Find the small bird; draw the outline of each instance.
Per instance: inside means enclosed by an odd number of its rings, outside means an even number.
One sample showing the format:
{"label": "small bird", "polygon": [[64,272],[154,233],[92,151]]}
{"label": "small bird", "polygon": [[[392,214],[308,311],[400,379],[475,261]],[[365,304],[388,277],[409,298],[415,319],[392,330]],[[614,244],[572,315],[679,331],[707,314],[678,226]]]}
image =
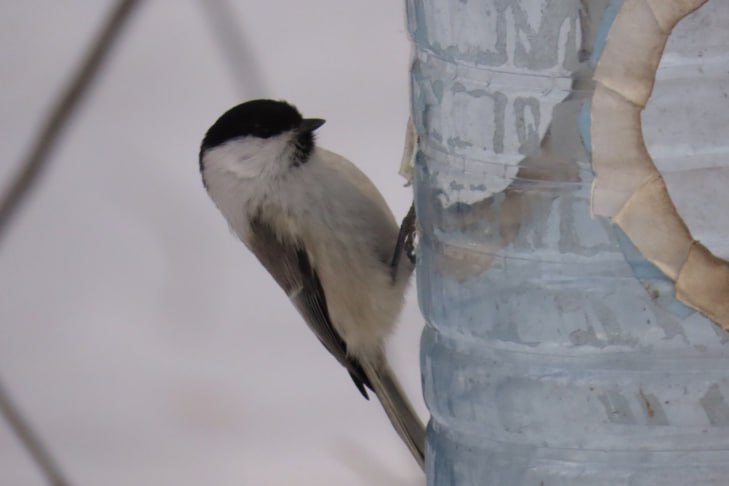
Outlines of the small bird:
{"label": "small bird", "polygon": [[[425,429],[389,366],[384,350],[385,339],[390,335],[404,304],[404,296],[413,268],[412,242],[414,215],[412,207],[400,230],[383,197],[368,177],[346,158],[315,145],[314,131],[326,123],[322,119],[302,117],[296,107],[283,101],[260,99],[239,104],[222,115],[208,130],[202,141],[199,157],[201,176],[209,195],[234,232],[253,253],[288,296],[309,327],[328,351],[345,367],[361,394],[368,399],[368,389],[375,393],[392,424],[422,468],[424,464]],[[400,258],[403,251],[409,258]]]}

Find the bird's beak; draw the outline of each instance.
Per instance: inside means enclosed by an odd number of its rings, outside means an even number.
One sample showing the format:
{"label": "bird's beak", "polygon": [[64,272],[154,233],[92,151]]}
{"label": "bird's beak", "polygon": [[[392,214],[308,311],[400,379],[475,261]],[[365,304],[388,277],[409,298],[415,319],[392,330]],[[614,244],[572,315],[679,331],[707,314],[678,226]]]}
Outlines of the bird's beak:
{"label": "bird's beak", "polygon": [[303,119],[300,124],[297,131],[301,133],[308,133],[312,132],[321,126],[325,123],[325,119],[310,118],[312,119]]}

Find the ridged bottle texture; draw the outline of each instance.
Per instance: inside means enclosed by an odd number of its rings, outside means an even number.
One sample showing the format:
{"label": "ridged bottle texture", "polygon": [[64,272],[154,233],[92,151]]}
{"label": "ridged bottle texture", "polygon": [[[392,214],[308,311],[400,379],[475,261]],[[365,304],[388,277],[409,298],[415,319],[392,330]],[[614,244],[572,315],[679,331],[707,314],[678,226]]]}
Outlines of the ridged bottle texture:
{"label": "ridged bottle texture", "polygon": [[409,29],[415,48],[412,70],[412,116],[420,138],[416,164],[416,204],[421,232],[417,278],[420,305],[427,322],[422,338],[422,367],[425,399],[432,416],[428,432],[427,484],[434,486],[486,486],[729,485],[729,336],[709,320],[674,300],[672,284],[641,256],[612,222],[591,215],[590,103],[594,54],[619,3],[605,0],[407,0]]}

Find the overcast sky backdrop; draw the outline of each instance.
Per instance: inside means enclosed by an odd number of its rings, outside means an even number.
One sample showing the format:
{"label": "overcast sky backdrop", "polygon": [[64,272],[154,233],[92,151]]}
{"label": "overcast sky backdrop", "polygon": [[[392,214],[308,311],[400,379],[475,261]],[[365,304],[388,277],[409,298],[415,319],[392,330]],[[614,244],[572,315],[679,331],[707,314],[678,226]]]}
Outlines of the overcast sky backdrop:
{"label": "overcast sky backdrop", "polygon": [[[376,402],[362,399],[345,371],[323,349],[271,278],[232,235],[200,184],[197,155],[203,133],[225,109],[247,98],[265,96],[290,100],[307,116],[327,118],[319,143],[352,159],[376,182],[399,219],[406,211],[411,193],[397,174],[408,107],[408,64],[410,48],[401,1],[379,0],[365,2],[266,0],[235,1],[235,18],[256,60],[249,82],[241,84],[215,37],[201,1],[149,0],[139,8],[94,89],[66,133],[41,184],[0,247],[0,375],[76,485],[418,485],[425,480]],[[112,2],[83,0],[4,2],[0,25],[0,184],[5,184],[50,105]],[[422,321],[412,292],[390,355],[424,416],[419,379],[417,347]],[[0,421],[0,485],[43,485],[43,481],[4,422]]]}

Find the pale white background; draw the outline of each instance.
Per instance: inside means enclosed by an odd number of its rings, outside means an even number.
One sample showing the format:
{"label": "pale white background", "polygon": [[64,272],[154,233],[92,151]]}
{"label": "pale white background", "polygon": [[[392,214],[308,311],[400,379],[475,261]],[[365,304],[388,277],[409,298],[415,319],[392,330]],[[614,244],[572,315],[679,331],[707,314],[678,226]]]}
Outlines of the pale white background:
{"label": "pale white background", "polygon": [[[343,2],[339,0],[249,0],[235,2],[238,22],[256,57],[264,93],[236,80],[214,37],[200,1],[149,0],[138,10],[101,77],[67,132],[40,186],[0,245],[0,375],[76,485],[419,485],[425,480],[376,403],[363,400],[348,377],[311,334],[276,285],[231,233],[203,190],[198,173],[197,150],[204,131],[226,109],[248,97],[263,95],[290,100],[306,115],[329,120],[320,131],[320,143],[352,159],[377,183],[399,219],[412,197],[397,174],[408,107],[408,68],[409,50],[402,1]],[[30,0],[4,3],[0,24],[0,188],[5,186],[43,116],[110,5],[111,1]],[[417,346],[422,322],[412,290],[390,353],[422,415]],[[43,481],[5,424],[0,421],[0,485],[42,485]]]}

